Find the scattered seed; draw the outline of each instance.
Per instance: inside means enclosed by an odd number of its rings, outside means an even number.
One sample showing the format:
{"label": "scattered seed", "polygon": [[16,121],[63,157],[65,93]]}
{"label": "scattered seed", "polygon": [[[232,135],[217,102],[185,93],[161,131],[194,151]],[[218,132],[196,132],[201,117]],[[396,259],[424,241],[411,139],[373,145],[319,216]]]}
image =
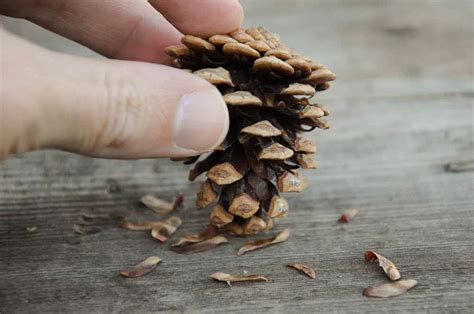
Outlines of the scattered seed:
{"label": "scattered seed", "polygon": [[268,278],[262,275],[250,274],[252,275],[233,275],[220,272],[216,272],[211,275],[211,277],[215,280],[225,282],[226,282],[230,287],[232,282],[238,282],[257,281],[268,281]]}
{"label": "scattered seed", "polygon": [[417,285],[417,281],[413,279],[406,279],[393,282],[379,285],[363,289],[363,295],[367,297],[374,297],[383,298],[399,296]]}
{"label": "scattered seed", "polygon": [[286,241],[289,237],[290,233],[290,229],[286,228],[275,236],[276,237],[271,238],[255,240],[246,242],[242,247],[238,250],[237,255],[241,256],[242,255],[250,251],[251,251],[269,246],[275,244]]}
{"label": "scattered seed", "polygon": [[161,214],[163,211],[168,212],[173,208],[173,204],[167,201],[158,198],[150,194],[143,196],[140,200],[147,208],[152,209],[152,210]]}
{"label": "scattered seed", "polygon": [[358,211],[358,209],[354,208],[350,208],[345,211],[344,212],[340,217],[338,221],[342,223],[347,223],[352,220],[357,215]]}
{"label": "scattered seed", "polygon": [[181,194],[177,195],[175,200],[174,203],[169,202],[156,197],[150,194],[143,196],[140,200],[146,207],[162,215],[166,215],[175,210],[180,206],[182,205],[184,198]]}
{"label": "scattered seed", "polygon": [[365,252],[365,260],[368,261],[378,260],[379,262],[379,266],[382,267],[386,275],[393,281],[400,279],[400,274],[394,263],[388,259],[374,251],[369,250]]}
{"label": "scattered seed", "polygon": [[303,264],[299,263],[295,263],[293,264],[289,264],[286,266],[294,268],[304,273],[308,276],[313,279],[316,277],[316,272],[310,266]]}
{"label": "scattered seed", "polygon": [[35,226],[31,227],[26,227],[27,232],[33,232],[37,231],[37,227]]}
{"label": "scattered seed", "polygon": [[162,242],[165,242],[171,235],[175,233],[178,228],[182,223],[182,221],[179,217],[175,216],[172,216],[165,221],[161,224],[152,228],[151,233],[152,237]]}
{"label": "scattered seed", "polygon": [[228,243],[228,241],[224,236],[218,235],[204,241],[184,246],[175,246],[171,247],[171,250],[177,253],[184,254],[192,254],[207,251],[215,248],[221,244]]}
{"label": "scattered seed", "polygon": [[159,257],[155,256],[151,256],[137,264],[130,269],[120,271],[120,274],[125,277],[130,278],[135,278],[143,276],[148,273],[152,272],[162,260]]}
{"label": "scattered seed", "polygon": [[183,246],[189,244],[202,242],[211,238],[217,235],[218,231],[217,227],[213,225],[209,224],[206,228],[199,233],[197,234],[188,235],[181,238],[170,246],[174,247]]}
{"label": "scattered seed", "polygon": [[134,231],[147,230],[151,230],[156,227],[162,226],[165,223],[162,221],[130,221],[126,219],[124,219],[120,222],[120,226],[125,229]]}

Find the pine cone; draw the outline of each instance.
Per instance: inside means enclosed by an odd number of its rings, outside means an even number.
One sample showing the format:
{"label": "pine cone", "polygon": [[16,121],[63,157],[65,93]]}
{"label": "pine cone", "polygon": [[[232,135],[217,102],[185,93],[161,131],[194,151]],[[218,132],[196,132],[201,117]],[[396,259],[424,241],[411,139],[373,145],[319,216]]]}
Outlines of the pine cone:
{"label": "pine cone", "polygon": [[[326,129],[330,126],[322,117],[330,114],[326,107],[316,104],[311,104],[309,100],[315,93],[329,88],[328,82],[335,79],[335,75],[321,64],[317,63],[289,48],[279,40],[278,36],[260,27],[236,31],[227,35],[215,35],[205,39],[186,34],[181,40],[184,45],[166,47],[167,54],[174,58],[175,66],[188,70],[215,85],[222,94],[230,112],[230,129],[224,142],[190,171],[189,178],[191,182],[206,171],[208,179],[202,183],[197,199],[197,207],[204,208],[214,204],[210,217],[210,223],[237,235],[247,235],[270,229],[273,225],[272,218],[287,216],[288,204],[279,192],[299,192],[306,188],[307,180],[294,169],[316,168],[317,164],[313,157],[317,147],[311,140],[302,138],[298,134],[318,128]],[[186,165],[199,160],[198,156],[183,160]]]}

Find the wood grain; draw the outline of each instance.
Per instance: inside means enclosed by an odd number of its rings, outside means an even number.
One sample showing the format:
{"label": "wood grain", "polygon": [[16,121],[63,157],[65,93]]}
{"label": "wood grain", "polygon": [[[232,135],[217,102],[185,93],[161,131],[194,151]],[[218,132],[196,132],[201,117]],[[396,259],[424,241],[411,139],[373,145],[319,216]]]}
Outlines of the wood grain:
{"label": "wood grain", "polygon": [[[188,167],[166,160],[118,161],[92,159],[61,152],[43,151],[10,158],[0,163],[0,312],[106,312],[193,311],[220,312],[224,311],[321,312],[473,312],[474,306],[474,173],[470,171],[452,172],[446,170],[447,164],[474,159],[473,120],[474,114],[472,1],[328,1],[245,1],[246,25],[264,25],[278,33],[291,46],[327,64],[338,76],[333,89],[315,97],[331,109],[331,130],[317,131],[312,135],[318,146],[318,170],[307,173],[311,185],[303,194],[289,194],[290,211],[288,217],[277,221],[277,231],[290,226],[292,234],[288,241],[239,258],[235,253],[246,239],[230,238],[230,243],[211,251],[189,256],[177,254],[151,238],[147,232],[130,232],[117,227],[113,216],[120,215],[132,218],[157,218],[155,214],[138,203],[140,197],[149,192],[172,201],[178,190],[185,195],[184,208],[177,212],[184,223],[172,239],[199,231],[207,220],[207,213],[195,210],[194,202],[199,183],[186,182]],[[366,249],[373,249],[395,262],[404,278],[415,278],[419,285],[401,297],[373,301],[362,296],[362,289],[387,280],[376,264],[363,262]],[[118,271],[150,255],[157,255],[163,260],[153,273],[138,279],[123,279]],[[235,274],[256,273],[268,276],[270,282],[234,284],[231,288],[208,277],[218,271]],[[286,267],[290,263],[312,264],[319,276],[314,280],[309,280]],[[65,52],[77,47],[35,29],[44,43]],[[101,232],[89,235],[78,235],[72,230],[75,222],[100,226]],[[337,223],[340,214],[351,206],[361,210],[352,222],[342,225]],[[6,20],[6,28],[15,29],[15,22]],[[38,228],[33,233],[26,230],[33,226]]]}

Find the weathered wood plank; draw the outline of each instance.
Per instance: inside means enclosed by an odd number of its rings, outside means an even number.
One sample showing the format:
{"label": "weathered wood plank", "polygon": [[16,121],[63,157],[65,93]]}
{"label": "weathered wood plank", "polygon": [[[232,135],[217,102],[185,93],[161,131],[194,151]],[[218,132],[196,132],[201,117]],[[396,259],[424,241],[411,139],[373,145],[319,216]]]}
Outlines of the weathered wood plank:
{"label": "weathered wood plank", "polygon": [[[292,227],[293,234],[289,242],[238,258],[234,254],[243,239],[234,239],[231,244],[207,253],[189,257],[174,254],[155,242],[145,233],[132,233],[113,227],[95,235],[78,237],[72,233],[72,224],[78,221],[82,212],[110,213],[131,211],[131,215],[151,214],[135,203],[144,192],[155,192],[159,195],[171,198],[177,189],[186,192],[186,210],[182,214],[184,224],[178,235],[197,230],[205,223],[206,215],[192,210],[193,194],[198,186],[185,182],[185,168],[167,161],[158,161],[164,166],[158,174],[151,171],[155,161],[138,161],[136,167],[119,167],[130,162],[87,160],[109,174],[71,176],[66,169],[54,176],[33,175],[28,171],[45,163],[44,157],[49,156],[50,160],[68,158],[71,164],[87,159],[63,153],[44,152],[31,154],[19,160],[11,158],[2,164],[2,172],[24,165],[24,177],[3,177],[1,187],[0,219],[1,241],[0,251],[2,303],[6,310],[26,310],[32,307],[41,310],[129,310],[174,309],[179,310],[205,308],[217,310],[227,308],[246,311],[271,307],[275,310],[301,309],[310,311],[315,306],[322,310],[345,310],[349,306],[364,310],[376,310],[380,302],[363,299],[361,289],[385,279],[375,266],[363,262],[363,251],[367,248],[378,249],[395,261],[400,268],[403,276],[416,278],[421,285],[398,299],[384,301],[383,306],[399,310],[418,309],[461,309],[471,306],[474,238],[470,230],[474,222],[472,211],[472,173],[450,173],[444,171],[443,165],[472,151],[470,118],[466,113],[471,107],[469,98],[457,106],[447,107],[442,100],[418,103],[444,115],[448,114],[457,121],[456,127],[446,124],[437,129],[428,123],[411,133],[404,129],[391,129],[392,123],[377,128],[378,133],[346,135],[343,130],[350,129],[351,119],[342,118],[339,127],[326,133],[328,138],[321,138],[319,158],[323,166],[311,178],[313,189],[303,194],[290,196],[291,212],[279,225]],[[267,274],[272,280],[268,283],[235,285],[232,289],[209,280],[207,275],[219,270],[232,272],[253,271]],[[135,281],[121,279],[117,271],[150,254],[158,254],[164,261],[153,274]],[[309,281],[284,268],[284,264],[297,261],[314,264],[319,274],[315,281]],[[411,101],[375,104],[389,115],[395,117],[413,106]],[[339,213],[351,205],[362,209],[357,219],[346,226],[336,224]],[[378,115],[370,115],[372,104],[357,103],[359,110],[368,114],[365,121],[370,124],[378,120]],[[418,122],[424,113],[416,110],[404,120],[408,124]],[[111,194],[107,188],[109,178],[113,178],[122,191]],[[38,232],[28,233],[25,227],[38,226]],[[169,185],[156,183],[166,182],[169,177],[173,180]]]}
{"label": "weathered wood plank", "polygon": [[[137,203],[140,196],[149,192],[171,200],[178,190],[185,194],[185,209],[178,212],[184,222],[176,237],[199,230],[207,221],[207,214],[194,210],[194,196],[199,183],[187,183],[187,167],[165,160],[119,161],[91,159],[53,151],[31,153],[0,162],[0,312],[145,312],[161,310],[222,312],[227,311],[251,312],[269,310],[277,312],[352,311],[401,312],[412,311],[471,312],[474,308],[474,171],[446,172],[447,163],[474,159],[474,91],[472,86],[474,33],[468,21],[472,21],[472,3],[468,1],[291,1],[245,1],[248,25],[265,25],[279,33],[293,46],[327,63],[339,76],[335,89],[320,97],[331,109],[332,128],[312,135],[320,147],[316,155],[321,168],[308,174],[311,186],[305,193],[289,196],[290,216],[277,222],[277,228],[290,227],[293,233],[288,242],[240,257],[235,256],[237,248],[246,240],[238,238],[212,251],[190,256],[175,254],[149,237],[146,232],[129,232],[104,222],[100,233],[82,236],[73,234],[72,227],[84,213],[126,215],[130,217],[156,217]],[[417,279],[420,285],[398,298],[379,300],[363,298],[361,289],[387,280],[376,264],[363,262],[363,252],[370,247],[396,262],[403,277]],[[242,273],[246,271],[269,275],[268,283],[236,284],[231,288],[208,278],[215,271]],[[158,255],[164,260],[152,274],[135,280],[121,278],[118,271],[150,255]],[[313,281],[284,266],[293,262],[304,262],[314,266],[319,276]],[[361,209],[355,220],[345,226],[335,223],[340,213],[350,206]],[[37,232],[27,232],[26,227],[37,226]],[[67,51],[73,47],[66,44],[60,49]]]}

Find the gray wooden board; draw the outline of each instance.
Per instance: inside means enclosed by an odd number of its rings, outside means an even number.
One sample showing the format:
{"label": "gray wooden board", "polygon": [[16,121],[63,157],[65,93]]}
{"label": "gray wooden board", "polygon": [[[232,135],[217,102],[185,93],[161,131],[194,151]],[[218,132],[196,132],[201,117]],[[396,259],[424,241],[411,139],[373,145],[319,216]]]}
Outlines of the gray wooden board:
{"label": "gray wooden board", "polygon": [[[331,108],[331,130],[314,132],[311,136],[318,142],[319,170],[306,173],[311,184],[305,193],[288,195],[291,210],[288,218],[277,221],[276,230],[289,226],[293,233],[287,242],[239,257],[234,254],[245,239],[230,237],[230,243],[208,252],[187,256],[175,254],[143,232],[124,231],[111,223],[100,222],[101,232],[90,235],[76,235],[71,228],[85,215],[119,214],[137,218],[157,217],[136,202],[146,192],[171,200],[178,190],[185,195],[184,209],[178,211],[184,222],[175,237],[198,231],[207,222],[207,212],[196,211],[193,204],[198,182],[190,183],[186,181],[188,167],[165,160],[120,161],[92,159],[61,152],[43,151],[10,158],[0,163],[0,312],[79,312],[212,311],[348,312],[368,311],[379,312],[472,312],[474,308],[474,171],[470,170],[456,172],[446,171],[448,163],[474,160],[473,127],[473,10],[471,1],[360,1],[279,1],[243,1],[247,11],[246,25],[264,25],[279,33],[292,46],[324,62],[340,76],[333,89],[316,97]],[[403,278],[418,279],[418,286],[400,297],[389,299],[368,299],[362,296],[363,288],[388,280],[376,264],[363,262],[365,249],[374,249],[397,263]],[[164,260],[153,273],[139,279],[123,279],[118,272],[149,255],[158,255]],[[232,288],[208,278],[215,271],[241,274],[245,272],[266,274],[270,282],[234,284]],[[293,262],[303,262],[315,266],[317,278],[312,280],[284,265]],[[62,51],[74,50],[76,46],[34,29],[46,43]],[[354,221],[344,226],[336,222],[341,212],[350,207],[357,207],[361,211]],[[6,28],[15,29],[15,22],[3,19]],[[31,233],[25,228],[35,226],[37,230]]]}

